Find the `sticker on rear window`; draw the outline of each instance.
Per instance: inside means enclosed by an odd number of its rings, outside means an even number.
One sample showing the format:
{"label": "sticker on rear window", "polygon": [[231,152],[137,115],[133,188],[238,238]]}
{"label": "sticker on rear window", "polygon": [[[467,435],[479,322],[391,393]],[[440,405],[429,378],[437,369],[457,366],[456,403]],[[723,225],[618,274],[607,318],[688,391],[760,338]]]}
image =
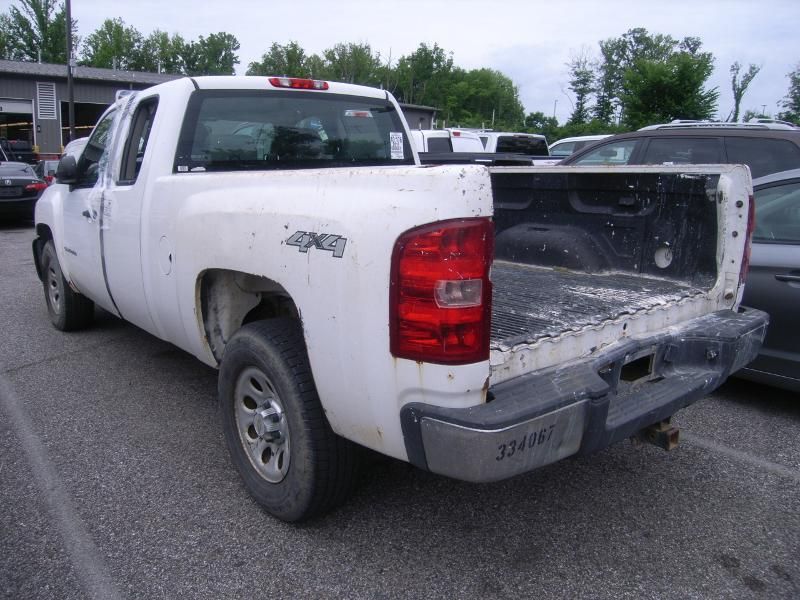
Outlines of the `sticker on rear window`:
{"label": "sticker on rear window", "polygon": [[403,132],[390,132],[390,141],[391,159],[404,159],[404,153]]}

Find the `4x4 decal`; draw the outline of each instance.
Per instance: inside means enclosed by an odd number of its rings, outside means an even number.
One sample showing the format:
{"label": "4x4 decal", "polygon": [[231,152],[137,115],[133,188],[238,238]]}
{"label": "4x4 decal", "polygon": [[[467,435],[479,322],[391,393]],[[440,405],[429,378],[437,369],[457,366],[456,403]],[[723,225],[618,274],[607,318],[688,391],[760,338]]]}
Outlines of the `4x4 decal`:
{"label": "4x4 decal", "polygon": [[347,238],[335,234],[317,233],[313,232],[297,231],[286,240],[286,244],[290,246],[297,246],[300,253],[307,253],[310,248],[315,248],[332,252],[334,258],[342,258],[346,246]]}

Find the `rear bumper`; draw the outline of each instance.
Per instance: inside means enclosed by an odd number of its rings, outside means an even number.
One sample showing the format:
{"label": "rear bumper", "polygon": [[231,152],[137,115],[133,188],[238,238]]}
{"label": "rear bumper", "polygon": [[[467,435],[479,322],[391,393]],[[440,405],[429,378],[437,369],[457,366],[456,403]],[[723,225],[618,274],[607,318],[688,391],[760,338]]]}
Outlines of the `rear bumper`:
{"label": "rear bumper", "polygon": [[546,465],[571,455],[591,453],[635,434],[644,428],[670,417],[678,410],[700,399],[721,385],[730,374],[744,366],[757,355],[766,331],[769,316],[761,311],[743,308],[738,312],[724,310],[694,319],[682,325],[646,338],[626,339],[586,359],[528,374],[492,387],[486,404],[464,409],[445,408],[419,403],[406,404],[401,410],[401,420],[409,461],[421,468],[466,481],[485,482],[500,480]]}

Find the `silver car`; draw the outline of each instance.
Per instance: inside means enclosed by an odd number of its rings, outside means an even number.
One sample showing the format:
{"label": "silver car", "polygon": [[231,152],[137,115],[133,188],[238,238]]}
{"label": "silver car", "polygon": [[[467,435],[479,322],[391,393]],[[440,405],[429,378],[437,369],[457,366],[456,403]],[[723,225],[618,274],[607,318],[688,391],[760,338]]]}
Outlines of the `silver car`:
{"label": "silver car", "polygon": [[800,392],[800,291],[800,169],[780,172],[754,179],[756,217],[749,274],[746,282],[743,303],[770,313],[770,322],[765,341],[757,358],[737,375],[745,378],[787,389]]}

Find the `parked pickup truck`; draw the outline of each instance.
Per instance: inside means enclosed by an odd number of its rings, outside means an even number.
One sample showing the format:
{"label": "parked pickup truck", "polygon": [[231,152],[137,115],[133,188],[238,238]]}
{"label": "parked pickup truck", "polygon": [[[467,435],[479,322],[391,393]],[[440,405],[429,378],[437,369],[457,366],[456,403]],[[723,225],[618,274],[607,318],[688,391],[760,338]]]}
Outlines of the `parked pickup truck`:
{"label": "parked pickup truck", "polygon": [[355,482],[360,445],[442,475],[474,482],[497,481],[640,434],[666,446],[676,435],[665,422],[679,409],[703,397],[757,355],[768,319],[764,313],[739,307],[752,223],[750,174],[741,166],[582,168],[421,166],[396,101],[385,91],[331,82],[277,77],[202,77],[177,79],[122,98],[101,117],[79,158],[68,154],[59,163],[56,180],[37,204],[33,251],[49,315],[56,328],[67,331],[89,326],[97,305],[219,368],[220,419],[232,460],[253,496],[274,516],[293,522],[326,512],[344,500]]}
{"label": "parked pickup truck", "polygon": [[411,141],[421,164],[439,165],[448,164],[480,164],[488,166],[529,166],[534,163],[530,158],[518,154],[508,153],[490,153],[485,150],[482,143],[477,134],[471,131],[456,129],[442,129],[438,130],[410,130]]}

